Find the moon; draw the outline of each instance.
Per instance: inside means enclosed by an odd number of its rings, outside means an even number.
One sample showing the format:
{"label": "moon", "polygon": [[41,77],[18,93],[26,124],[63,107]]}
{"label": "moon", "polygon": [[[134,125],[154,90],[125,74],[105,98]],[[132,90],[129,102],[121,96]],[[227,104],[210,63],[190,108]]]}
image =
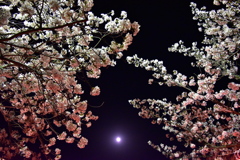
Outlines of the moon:
{"label": "moon", "polygon": [[115,141],[116,139],[116,142],[119,142],[117,143],[121,142],[121,137],[116,137]]}

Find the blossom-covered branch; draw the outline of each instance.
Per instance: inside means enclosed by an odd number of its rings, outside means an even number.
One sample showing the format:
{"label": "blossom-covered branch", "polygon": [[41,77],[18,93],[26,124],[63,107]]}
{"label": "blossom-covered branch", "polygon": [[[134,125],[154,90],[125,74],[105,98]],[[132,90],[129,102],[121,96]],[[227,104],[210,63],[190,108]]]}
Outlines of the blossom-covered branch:
{"label": "blossom-covered branch", "polygon": [[[235,0],[214,0],[215,5],[223,4],[225,7],[217,10],[207,11],[205,6],[198,10],[195,3],[191,3],[192,12],[194,15],[193,19],[199,21],[199,31],[204,33],[204,39],[202,43],[202,47],[198,49],[196,41],[192,43],[192,47],[186,47],[182,41],[180,41],[169,48],[169,51],[182,53],[183,55],[195,58],[195,61],[191,63],[193,67],[198,67],[202,72],[196,73],[189,77],[175,70],[171,73],[168,72],[162,61],[158,60],[148,60],[140,58],[136,55],[127,58],[128,63],[133,64],[137,67],[141,67],[153,72],[153,79],[149,79],[149,84],[156,82],[160,85],[166,85],[170,87],[178,86],[184,89],[184,92],[176,96],[176,103],[169,101],[165,98],[161,100],[151,99],[136,99],[128,101],[134,107],[140,109],[139,116],[149,119],[152,119],[152,123],[162,125],[164,130],[170,132],[165,136],[172,141],[180,142],[188,149],[182,150],[177,148],[178,145],[169,146],[164,144],[156,145],[149,140],[149,145],[156,149],[166,156],[172,159],[182,159],[186,160],[191,159],[213,159],[220,160],[229,158],[229,156],[239,158],[240,144],[240,85],[239,81],[240,37],[240,10],[239,1]],[[221,84],[222,89],[218,89],[217,85],[224,81],[227,85]]]}
{"label": "blossom-covered branch", "polygon": [[[67,143],[72,143],[76,142],[79,148],[83,148],[88,144],[88,140],[82,136],[82,126],[90,127],[92,124],[91,120],[97,120],[98,116],[93,115],[89,107],[87,99],[82,99],[81,95],[84,93],[81,82],[85,81],[89,78],[99,78],[102,67],[115,66],[116,63],[114,59],[118,59],[122,57],[122,51],[127,50],[132,41],[133,37],[139,32],[139,26],[137,22],[131,23],[127,17],[127,13],[124,10],[119,17],[114,18],[114,11],[96,16],[91,11],[93,4],[93,0],[78,0],[74,1],[68,0],[27,0],[23,1],[19,0],[10,0],[6,1],[0,1],[0,97],[0,113],[4,120],[0,129],[0,157],[4,159],[10,159],[18,155],[26,158],[39,159],[44,155],[48,159],[61,159],[61,149],[56,148],[56,140],[63,140]],[[97,96],[100,94],[100,86],[91,86],[90,96]],[[34,151],[31,147],[31,143],[38,145],[41,152]],[[79,78],[79,73],[86,74],[87,78],[83,79]]]}

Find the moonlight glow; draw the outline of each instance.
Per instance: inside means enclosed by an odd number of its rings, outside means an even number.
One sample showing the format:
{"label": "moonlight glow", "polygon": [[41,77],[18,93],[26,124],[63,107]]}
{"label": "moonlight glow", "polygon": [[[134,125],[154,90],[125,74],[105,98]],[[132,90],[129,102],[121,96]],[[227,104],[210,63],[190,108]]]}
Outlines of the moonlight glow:
{"label": "moonlight glow", "polygon": [[121,142],[121,138],[120,137],[116,137],[116,142]]}

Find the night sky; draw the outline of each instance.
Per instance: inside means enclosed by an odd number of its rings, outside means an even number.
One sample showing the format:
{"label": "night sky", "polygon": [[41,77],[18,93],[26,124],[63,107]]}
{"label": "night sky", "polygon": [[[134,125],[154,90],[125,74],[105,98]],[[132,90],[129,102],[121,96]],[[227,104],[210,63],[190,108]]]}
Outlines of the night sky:
{"label": "night sky", "polygon": [[[141,68],[136,68],[132,65],[127,64],[124,56],[123,59],[117,61],[117,66],[102,69],[102,74],[100,78],[96,80],[92,80],[93,86],[98,85],[101,89],[101,96],[91,98],[88,102],[92,105],[99,105],[104,102],[103,106],[99,108],[90,108],[94,115],[99,115],[99,120],[93,122],[92,128],[83,128],[82,135],[88,139],[89,143],[84,149],[80,149],[75,145],[62,143],[62,159],[65,160],[168,160],[160,153],[147,144],[148,139],[156,144],[160,144],[161,142],[168,143],[164,132],[160,126],[151,124],[149,120],[143,119],[137,115],[139,110],[133,108],[127,101],[135,98],[156,98],[160,99],[165,98],[174,101],[177,94],[184,90],[177,88],[169,88],[165,86],[152,85],[148,85],[148,79],[151,78],[151,72],[148,72]],[[141,25],[141,29],[138,35],[134,38],[133,43],[124,54],[126,56],[137,54],[141,57],[148,59],[161,59],[167,67],[170,73],[174,68],[187,75],[191,75],[195,70],[191,68],[190,63],[191,59],[180,54],[176,53],[168,53],[168,47],[182,39],[185,42],[186,46],[190,46],[192,42],[196,41],[200,42],[204,35],[198,32],[197,27],[197,21],[192,21],[192,14],[189,5],[191,1],[197,2],[199,7],[205,5],[209,11],[212,7],[212,0],[152,0],[148,1],[138,0],[95,0],[95,5],[92,10],[95,15],[100,15],[100,13],[107,13],[114,9],[117,17],[122,9],[128,12],[128,17],[132,22],[137,21]],[[114,140],[119,135],[123,140],[119,143]]]}

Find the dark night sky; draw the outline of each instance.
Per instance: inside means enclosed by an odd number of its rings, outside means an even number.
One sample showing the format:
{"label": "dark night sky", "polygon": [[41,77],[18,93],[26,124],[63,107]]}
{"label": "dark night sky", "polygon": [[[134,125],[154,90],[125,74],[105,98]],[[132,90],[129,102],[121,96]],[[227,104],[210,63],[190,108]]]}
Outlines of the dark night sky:
{"label": "dark night sky", "polygon": [[[183,90],[179,89],[155,85],[148,85],[148,78],[151,78],[151,73],[140,68],[136,68],[132,65],[128,65],[124,60],[117,60],[117,67],[112,67],[102,70],[101,78],[92,82],[101,87],[101,96],[94,98],[89,102],[93,105],[99,105],[98,101],[104,101],[104,105],[100,108],[92,108],[94,115],[99,115],[99,120],[95,121],[89,129],[83,128],[82,135],[89,139],[89,143],[85,149],[78,149],[76,145],[72,145],[64,144],[62,151],[62,160],[155,160],[168,160],[161,153],[151,148],[147,143],[148,140],[152,140],[156,144],[163,142],[167,143],[164,132],[161,130],[161,126],[153,125],[149,121],[138,116],[138,110],[129,105],[128,100],[136,98],[157,98],[161,99],[166,97],[170,100],[174,100],[176,95]],[[132,55],[137,54],[141,57],[151,59],[161,59],[171,72],[172,69],[178,69],[181,73],[189,74],[195,71],[190,69],[190,58],[184,57],[180,54],[167,52],[167,48],[181,39],[189,46],[194,41],[200,41],[203,36],[197,30],[197,22],[192,20],[191,8],[189,6],[191,1],[197,2],[201,6],[206,5],[210,9],[212,2],[211,0],[151,0],[147,1],[139,0],[95,0],[95,5],[92,10],[95,15],[102,13],[107,13],[114,9],[117,17],[122,9],[128,12],[128,18],[132,21],[138,21],[141,26],[141,31],[135,38],[128,51],[123,53],[126,55]],[[122,142],[117,144],[114,139],[118,135],[122,137]]]}

